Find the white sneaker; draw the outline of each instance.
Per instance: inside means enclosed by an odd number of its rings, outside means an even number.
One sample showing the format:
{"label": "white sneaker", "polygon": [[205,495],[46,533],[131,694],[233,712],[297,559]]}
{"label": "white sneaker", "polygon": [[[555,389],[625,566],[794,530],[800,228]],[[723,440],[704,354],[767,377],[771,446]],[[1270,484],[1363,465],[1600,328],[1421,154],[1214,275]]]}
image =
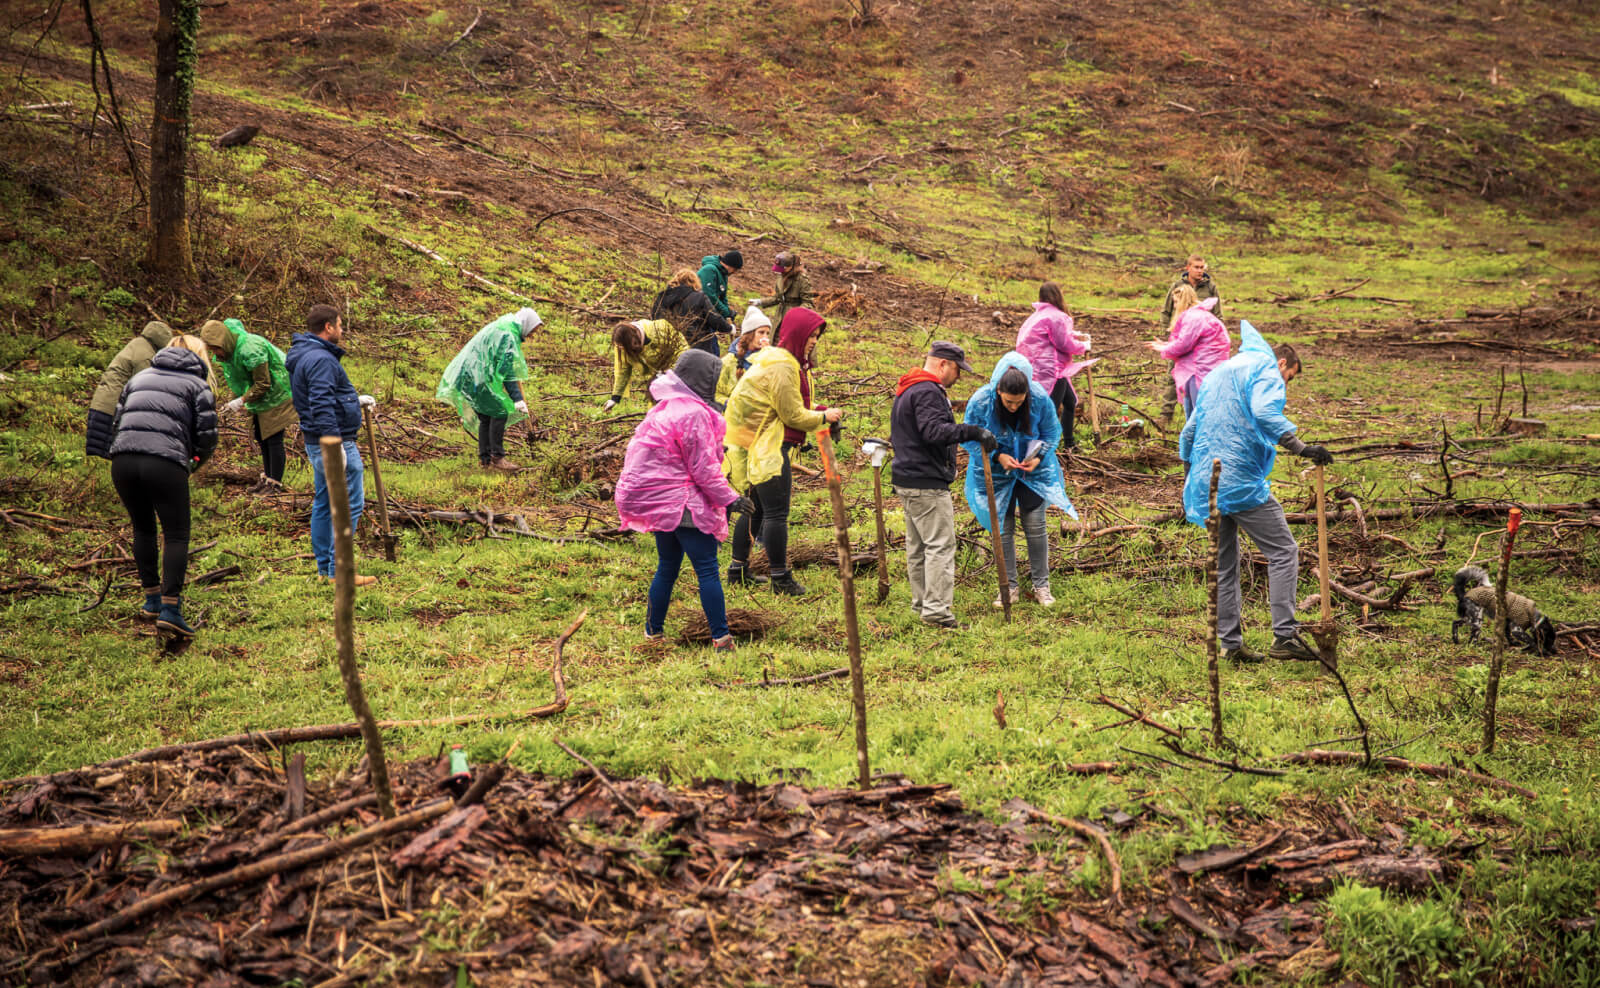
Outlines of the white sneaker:
{"label": "white sneaker", "polygon": [[1049,587],[1034,587],[1033,594],[1035,602],[1042,607],[1052,607],[1056,601]]}
{"label": "white sneaker", "polygon": [[[1007,587],[1007,594],[1012,605],[1017,604],[1020,600],[1020,592],[1018,587],[1014,584]],[[992,607],[996,609],[1002,609],[1006,606],[1001,597],[998,593],[996,597],[992,602]]]}

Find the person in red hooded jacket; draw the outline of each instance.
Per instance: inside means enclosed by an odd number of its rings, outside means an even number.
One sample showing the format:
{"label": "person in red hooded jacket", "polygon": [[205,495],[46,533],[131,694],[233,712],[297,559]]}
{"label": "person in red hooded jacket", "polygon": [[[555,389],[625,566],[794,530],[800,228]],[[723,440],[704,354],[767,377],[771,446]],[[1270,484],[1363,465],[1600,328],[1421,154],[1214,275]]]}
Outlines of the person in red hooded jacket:
{"label": "person in red hooded jacket", "polygon": [[734,489],[749,494],[756,508],[753,516],[741,516],[732,537],[729,582],[735,584],[760,582],[747,571],[753,529],[759,532],[769,561],[770,585],[775,593],[799,596],[806,592],[788,570],[787,547],[792,476],[790,463],[793,450],[804,443],[807,433],[839,421],[843,410],[813,405],[810,372],[817,342],[827,326],[822,315],[809,307],[790,308],[779,325],[777,343],[753,355],[750,367],[729,396],[726,413],[727,470]]}

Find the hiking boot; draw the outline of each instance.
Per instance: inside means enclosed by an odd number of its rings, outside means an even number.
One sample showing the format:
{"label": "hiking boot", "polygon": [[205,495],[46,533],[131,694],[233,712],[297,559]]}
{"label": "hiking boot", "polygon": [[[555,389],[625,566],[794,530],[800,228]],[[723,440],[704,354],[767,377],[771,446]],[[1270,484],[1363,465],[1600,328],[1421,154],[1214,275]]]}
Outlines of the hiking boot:
{"label": "hiking boot", "polygon": [[183,638],[192,638],[196,632],[184,620],[181,613],[181,598],[161,596],[160,601],[160,609],[156,621],[156,630]]}
{"label": "hiking boot", "polygon": [[924,617],[920,619],[924,625],[942,630],[948,630],[959,631],[968,629],[968,625],[954,618],[941,620]]}
{"label": "hiking boot", "polygon": [[768,584],[769,577],[752,573],[746,564],[735,561],[730,566],[727,573],[727,584],[736,586],[749,585],[757,585]]}
{"label": "hiking boot", "polygon": [[795,596],[804,596],[806,592],[805,588],[794,579],[792,573],[786,572],[781,574],[774,574],[769,578],[770,585],[775,594]]}
{"label": "hiking boot", "polygon": [[[1010,584],[1006,591],[1010,604],[1015,605],[1020,602],[1020,589],[1014,584]],[[1005,603],[998,592],[996,597],[992,602],[993,609],[1004,609]]]}
{"label": "hiking boot", "polygon": [[736,653],[736,644],[733,636],[731,633],[712,640],[713,651],[726,653],[732,655]]}
{"label": "hiking boot", "polygon": [[1222,658],[1237,664],[1256,664],[1264,661],[1266,656],[1242,643],[1238,647],[1225,650]]}
{"label": "hiking boot", "polygon": [[520,466],[504,457],[493,459],[487,464],[490,469],[506,472],[514,472],[520,470]]}
{"label": "hiking boot", "polygon": [[247,494],[257,494],[261,492],[266,479],[265,475],[261,473],[255,483],[245,490]]}
{"label": "hiking boot", "polygon": [[1049,587],[1046,586],[1042,587],[1035,587],[1033,590],[1033,597],[1036,603],[1042,607],[1048,608],[1054,605],[1056,601]]}
{"label": "hiking boot", "polygon": [[1320,659],[1317,653],[1309,648],[1299,638],[1276,638],[1267,655],[1274,660],[1308,661],[1320,663]]}
{"label": "hiking boot", "polygon": [[140,621],[153,622],[158,619],[161,608],[162,600],[159,588],[145,588],[145,602],[136,615]]}
{"label": "hiking boot", "polygon": [[260,495],[269,495],[283,492],[285,488],[282,482],[269,477],[263,477],[253,492]]}

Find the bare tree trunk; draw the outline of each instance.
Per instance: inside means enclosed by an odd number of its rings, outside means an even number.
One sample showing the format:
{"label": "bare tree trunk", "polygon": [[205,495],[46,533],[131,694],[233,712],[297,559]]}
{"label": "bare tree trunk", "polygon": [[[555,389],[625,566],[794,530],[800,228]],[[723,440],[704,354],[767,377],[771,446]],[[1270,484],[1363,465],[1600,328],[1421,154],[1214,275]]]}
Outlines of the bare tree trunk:
{"label": "bare tree trunk", "polygon": [[150,202],[151,235],[147,263],[152,272],[171,281],[185,282],[194,275],[186,208],[187,156],[190,111],[196,71],[199,6],[197,0],[160,0],[156,35],[156,84],[151,135]]}

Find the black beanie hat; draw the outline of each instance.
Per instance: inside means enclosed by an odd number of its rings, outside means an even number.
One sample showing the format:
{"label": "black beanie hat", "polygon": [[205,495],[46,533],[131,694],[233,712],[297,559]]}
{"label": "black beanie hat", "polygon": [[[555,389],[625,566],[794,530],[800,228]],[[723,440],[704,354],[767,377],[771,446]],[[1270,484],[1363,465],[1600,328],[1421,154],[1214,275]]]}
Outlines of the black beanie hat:
{"label": "black beanie hat", "polygon": [[737,250],[731,250],[719,256],[722,263],[732,270],[738,270],[742,269],[743,263],[742,253]]}

